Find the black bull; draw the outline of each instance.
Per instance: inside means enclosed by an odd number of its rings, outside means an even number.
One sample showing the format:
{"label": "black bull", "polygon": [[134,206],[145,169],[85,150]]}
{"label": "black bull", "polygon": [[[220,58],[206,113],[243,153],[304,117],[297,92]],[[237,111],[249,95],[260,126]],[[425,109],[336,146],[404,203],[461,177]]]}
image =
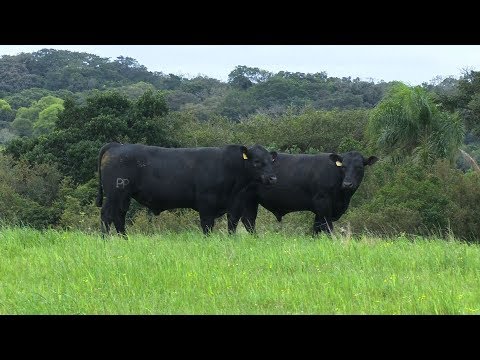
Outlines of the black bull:
{"label": "black bull", "polygon": [[344,214],[348,207],[352,196],[358,188],[364,176],[364,167],[375,163],[379,158],[372,156],[366,159],[358,152],[352,151],[341,155],[324,153],[315,155],[302,154],[298,155],[279,153],[273,167],[278,180],[274,186],[266,187],[260,184],[255,188],[251,188],[246,195],[246,205],[242,217],[242,221],[248,231],[252,233],[255,231],[255,223],[259,203],[275,215],[279,222],[286,213],[301,211],[312,211],[315,215],[313,231],[316,235],[319,231],[332,232],[334,222]]}
{"label": "black bull", "polygon": [[[156,215],[165,210],[177,208],[190,208],[199,211],[202,230],[205,234],[212,230],[215,218],[227,213],[229,233],[235,232],[239,220],[244,206],[244,196],[249,186],[256,183],[273,184],[276,180],[272,167],[277,152],[269,153],[263,146],[256,145],[249,148],[239,145],[229,145],[222,147],[188,148],[166,148],[136,144],[108,143],[100,150],[98,162],[99,182],[97,206],[102,206],[101,213],[102,233],[108,232],[112,221],[118,233],[125,234],[125,217],[132,198],[148,208]],[[103,193],[105,193],[106,202],[103,202]]]}

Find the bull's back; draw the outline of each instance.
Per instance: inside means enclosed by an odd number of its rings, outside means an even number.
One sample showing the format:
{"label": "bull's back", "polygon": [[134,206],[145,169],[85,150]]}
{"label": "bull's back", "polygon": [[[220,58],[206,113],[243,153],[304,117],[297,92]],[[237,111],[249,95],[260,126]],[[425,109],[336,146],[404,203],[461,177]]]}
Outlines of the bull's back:
{"label": "bull's back", "polygon": [[133,197],[141,203],[153,209],[162,210],[173,208],[189,207],[194,208],[198,192],[207,190],[205,188],[217,186],[215,180],[221,166],[221,150],[217,148],[166,148],[136,144],[126,144],[111,149],[103,156],[107,158],[108,166],[101,172],[113,174],[107,180],[116,184],[120,182],[127,183]]}

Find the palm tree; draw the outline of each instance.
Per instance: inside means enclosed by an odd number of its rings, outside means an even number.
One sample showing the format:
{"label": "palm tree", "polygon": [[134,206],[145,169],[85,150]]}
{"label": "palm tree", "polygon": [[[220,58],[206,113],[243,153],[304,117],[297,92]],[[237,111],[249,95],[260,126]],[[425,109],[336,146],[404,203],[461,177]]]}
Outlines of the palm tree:
{"label": "palm tree", "polygon": [[443,111],[434,103],[430,94],[420,86],[410,87],[402,83],[396,83],[388,92],[382,101],[373,109],[369,119],[367,130],[368,135],[378,149],[388,155],[396,163],[400,162],[405,158],[411,155],[416,162],[432,163],[435,159],[442,158],[453,160],[463,140],[464,130],[462,122],[458,114]]}

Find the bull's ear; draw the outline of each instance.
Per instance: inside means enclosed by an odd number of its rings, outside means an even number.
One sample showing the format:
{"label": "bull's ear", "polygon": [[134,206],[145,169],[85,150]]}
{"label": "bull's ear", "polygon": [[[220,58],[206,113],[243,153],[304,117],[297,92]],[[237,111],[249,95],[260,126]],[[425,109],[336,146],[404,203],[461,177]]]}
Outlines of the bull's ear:
{"label": "bull's ear", "polygon": [[241,146],[242,156],[244,160],[247,160],[248,158],[248,151],[247,147],[243,146]]}
{"label": "bull's ear", "polygon": [[272,157],[272,162],[275,162],[277,159],[277,155],[278,155],[276,151],[271,151],[270,153]]}
{"label": "bull's ear", "polygon": [[329,159],[338,166],[342,166],[342,162],[343,160],[341,156],[335,153],[333,153],[329,155]]}
{"label": "bull's ear", "polygon": [[364,166],[371,165],[372,165],[379,160],[378,159],[376,156],[371,156],[367,159],[364,159]]}

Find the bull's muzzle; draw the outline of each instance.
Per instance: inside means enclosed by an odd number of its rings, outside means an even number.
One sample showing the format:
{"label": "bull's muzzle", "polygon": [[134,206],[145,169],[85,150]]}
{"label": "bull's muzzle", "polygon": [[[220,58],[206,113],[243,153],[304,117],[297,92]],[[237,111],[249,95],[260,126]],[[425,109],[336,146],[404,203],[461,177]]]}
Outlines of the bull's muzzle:
{"label": "bull's muzzle", "polygon": [[342,184],[342,189],[353,189],[353,183],[348,181],[344,181]]}

